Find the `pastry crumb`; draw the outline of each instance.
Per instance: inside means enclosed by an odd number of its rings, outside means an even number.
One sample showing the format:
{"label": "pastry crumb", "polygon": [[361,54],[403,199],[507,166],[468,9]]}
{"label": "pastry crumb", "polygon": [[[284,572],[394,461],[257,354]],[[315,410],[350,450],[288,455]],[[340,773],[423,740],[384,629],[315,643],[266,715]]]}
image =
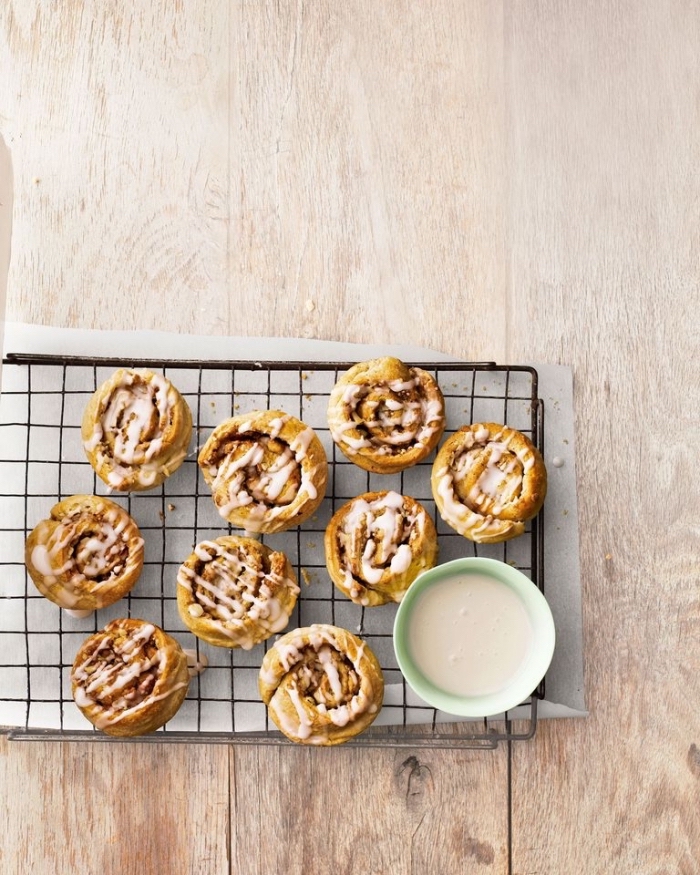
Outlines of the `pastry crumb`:
{"label": "pastry crumb", "polygon": [[158,510],[158,515],[161,521],[163,522],[165,519],[165,515],[163,511],[162,510]]}
{"label": "pastry crumb", "polygon": [[310,299],[305,302],[305,307],[308,312],[312,312],[315,308],[315,304],[313,300]]}
{"label": "pastry crumb", "polygon": [[605,555],[605,560],[611,560],[612,558],[612,554],[608,553],[606,554]]}
{"label": "pastry crumb", "polygon": [[308,571],[305,568],[301,569],[301,574],[305,584],[309,587],[312,583],[312,578]]}
{"label": "pastry crumb", "polygon": [[168,511],[174,511],[176,508],[176,506],[171,503],[170,502],[167,506]]}

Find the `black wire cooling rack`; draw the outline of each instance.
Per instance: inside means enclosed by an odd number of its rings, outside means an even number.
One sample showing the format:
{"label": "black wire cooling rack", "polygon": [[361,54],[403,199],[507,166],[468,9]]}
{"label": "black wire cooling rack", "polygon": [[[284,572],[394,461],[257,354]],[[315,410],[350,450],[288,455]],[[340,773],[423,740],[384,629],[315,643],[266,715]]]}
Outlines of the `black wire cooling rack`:
{"label": "black wire cooling rack", "polygon": [[[542,515],[533,520],[522,537],[499,545],[475,545],[457,534],[439,519],[430,490],[431,458],[394,476],[364,473],[337,451],[328,431],[326,412],[330,389],[351,363],[88,359],[77,357],[10,355],[4,360],[0,421],[0,725],[13,739],[126,741],[105,736],[90,725],[72,702],[69,675],[74,656],[83,640],[115,617],[134,616],[154,622],[208,661],[208,669],[191,681],[187,700],[173,720],[157,732],[133,741],[290,744],[272,725],[257,692],[257,674],[266,644],[247,651],[213,647],[198,641],[183,625],[176,610],[175,585],[177,570],[197,542],[233,531],[219,516],[196,463],[197,450],[215,425],[228,416],[257,409],[282,409],[315,429],[327,452],[331,470],[327,494],[315,516],[298,528],[261,539],[286,553],[296,570],[302,591],[288,628],[320,622],[342,626],[362,636],[379,658],[385,677],[385,703],[375,725],[348,743],[356,745],[419,747],[496,747],[500,741],[528,740],[536,733],[538,699],[544,696],[544,682],[514,714],[460,723],[417,700],[403,680],[393,652],[392,631],[396,605],[365,609],[350,602],[332,585],[325,569],[323,534],[333,512],[351,498],[365,491],[392,489],[418,499],[436,519],[441,562],[464,556],[489,556],[514,565],[544,590]],[[24,540],[35,525],[48,516],[53,503],[71,494],[108,494],[84,456],[79,427],[89,396],[119,366],[148,368],[166,374],[190,405],[194,423],[193,448],[182,466],[160,487],[145,493],[109,496],[133,515],[146,541],[143,575],[127,598],[84,619],[75,619],[38,594],[24,567]],[[435,377],[444,393],[448,426],[445,437],[464,424],[481,421],[500,421],[529,435],[542,452],[544,407],[538,396],[538,374],[532,367],[474,363],[416,362]]]}

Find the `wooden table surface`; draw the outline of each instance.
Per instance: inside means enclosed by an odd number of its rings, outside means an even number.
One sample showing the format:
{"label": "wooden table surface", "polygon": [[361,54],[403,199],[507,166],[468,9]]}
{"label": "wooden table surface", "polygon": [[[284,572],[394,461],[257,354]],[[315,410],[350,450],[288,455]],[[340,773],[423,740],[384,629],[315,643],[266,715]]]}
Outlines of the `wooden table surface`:
{"label": "wooden table surface", "polygon": [[535,740],[487,751],[260,748],[200,745],[0,742],[3,873],[241,873],[247,875],[350,873],[538,873],[700,873],[700,502],[698,486],[700,358],[700,3],[696,0],[277,0],[136,0],[132,2],[4,0],[0,14],[0,129],[11,154],[14,178],[13,246],[7,293],[7,319],[62,326],[313,337],[337,340],[419,344],[469,359],[570,364],[574,373],[586,687],[589,718],[540,722]]}

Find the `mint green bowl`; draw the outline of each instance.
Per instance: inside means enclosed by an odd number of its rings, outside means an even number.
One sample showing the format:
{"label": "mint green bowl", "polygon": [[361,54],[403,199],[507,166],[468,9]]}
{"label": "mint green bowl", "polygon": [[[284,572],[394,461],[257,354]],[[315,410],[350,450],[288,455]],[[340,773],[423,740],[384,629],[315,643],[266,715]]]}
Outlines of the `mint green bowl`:
{"label": "mint green bowl", "polygon": [[[409,588],[398,608],[394,623],[393,640],[398,665],[409,686],[422,699],[431,706],[452,715],[470,717],[485,717],[500,714],[519,705],[536,689],[550,665],[555,645],[555,629],[551,610],[544,596],[534,583],[522,573],[504,562],[487,558],[470,557],[444,563],[420,574]],[[420,609],[419,597],[429,588],[454,576],[465,574],[478,574],[487,576],[507,585],[519,598],[526,611],[532,627],[533,639],[527,656],[506,686],[488,694],[468,696],[458,695],[442,689],[426,677],[416,664],[411,653],[408,630],[415,611]]]}

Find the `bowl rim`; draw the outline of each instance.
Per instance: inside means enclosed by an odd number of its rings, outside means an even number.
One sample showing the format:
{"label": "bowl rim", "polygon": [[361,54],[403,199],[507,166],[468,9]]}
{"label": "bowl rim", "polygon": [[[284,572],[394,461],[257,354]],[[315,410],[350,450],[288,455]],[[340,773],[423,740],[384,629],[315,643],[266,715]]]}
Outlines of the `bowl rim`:
{"label": "bowl rim", "polygon": [[[399,668],[409,687],[430,706],[455,716],[476,717],[496,716],[519,705],[537,688],[551,663],[556,641],[555,626],[550,606],[540,589],[524,574],[516,568],[500,560],[486,557],[465,557],[439,564],[419,575],[408,589],[396,612],[393,629],[393,645]],[[407,641],[409,619],[419,596],[427,589],[457,573],[462,574],[480,573],[506,584],[518,595],[527,612],[533,627],[534,643],[527,660],[508,685],[493,693],[473,696],[461,696],[445,691],[426,678],[416,665],[410,653]]]}

